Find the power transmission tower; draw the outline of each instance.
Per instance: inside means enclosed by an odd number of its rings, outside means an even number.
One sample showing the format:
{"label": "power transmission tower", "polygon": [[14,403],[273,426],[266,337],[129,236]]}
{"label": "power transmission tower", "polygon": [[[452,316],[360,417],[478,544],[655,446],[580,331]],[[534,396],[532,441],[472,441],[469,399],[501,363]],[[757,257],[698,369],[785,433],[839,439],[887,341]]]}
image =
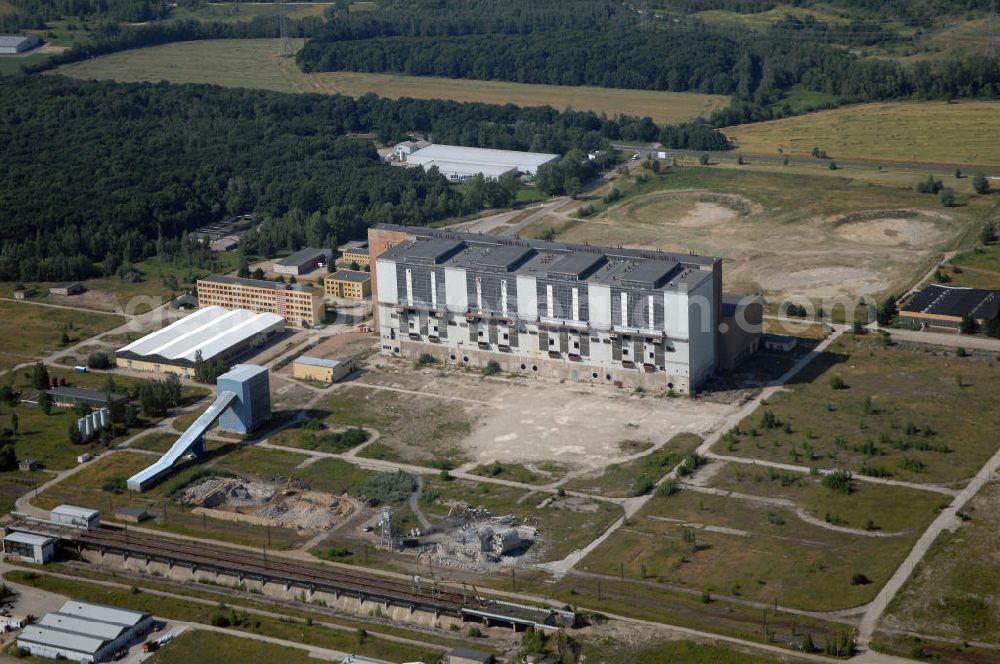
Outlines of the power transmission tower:
{"label": "power transmission tower", "polygon": [[392,532],[391,508],[387,506],[383,506],[382,516],[380,525],[381,529],[380,548],[391,551],[394,550],[394,538]]}
{"label": "power transmission tower", "polygon": [[990,13],[987,22],[987,34],[986,57],[992,59],[996,59],[995,32],[996,4],[995,0],[994,0],[992,4]]}
{"label": "power transmission tower", "polygon": [[280,41],[279,50],[279,57],[288,57],[292,56],[291,47],[289,43],[288,28],[288,21],[285,0],[278,0],[278,14]]}

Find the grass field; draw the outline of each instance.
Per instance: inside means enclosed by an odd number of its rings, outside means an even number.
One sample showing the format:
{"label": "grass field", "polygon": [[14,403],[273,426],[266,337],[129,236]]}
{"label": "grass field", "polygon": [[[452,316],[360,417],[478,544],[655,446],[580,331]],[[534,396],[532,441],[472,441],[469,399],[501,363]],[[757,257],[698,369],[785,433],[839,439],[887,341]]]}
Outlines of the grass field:
{"label": "grass field", "polygon": [[[676,584],[695,590],[762,601],[800,609],[823,611],[850,608],[871,600],[909,550],[920,533],[916,530],[905,537],[877,538],[838,532],[802,521],[792,509],[684,490],[669,498],[656,496],[613,537],[594,550],[583,562],[583,569],[612,576]],[[933,512],[913,518],[917,525],[929,523]],[[869,582],[855,583],[854,574],[863,574]]]}
{"label": "grass field", "polygon": [[[996,440],[980,434],[980,422],[1000,415],[1000,400],[995,389],[995,368],[987,361],[895,347],[884,347],[876,339],[846,338],[834,342],[823,355],[805,369],[787,391],[780,392],[739,425],[740,435],[716,444],[715,451],[724,454],[765,459],[811,467],[872,472],[914,482],[960,482],[972,476],[996,449]],[[779,425],[769,429],[763,421],[763,412],[772,411]],[[848,387],[834,390],[831,381],[837,378]]]}
{"label": "grass field", "polygon": [[[258,88],[282,92],[313,92],[359,96],[369,93],[395,98],[408,97],[529,106],[550,105],[560,110],[568,108],[607,113],[610,117],[621,114],[651,116],[656,122],[678,122],[709,114],[729,103],[726,96],[584,87],[535,85],[493,81],[458,80],[442,78],[344,72],[324,73],[307,76],[295,66],[294,60],[278,57],[278,40],[212,40],[171,44],[127,51],[64,66],[57,72],[77,78],[112,79],[122,81],[169,81],[177,83],[208,83],[234,87]],[[293,40],[295,48],[301,48],[302,40]]]}
{"label": "grass field", "polygon": [[890,606],[885,626],[914,631],[931,636],[957,638],[1000,645],[1000,558],[996,555],[1000,541],[1000,483],[993,482],[986,485],[963,511],[970,519],[953,532],[942,532],[921,564]]}
{"label": "grass field", "polygon": [[[31,303],[0,301],[0,339],[4,339],[3,352],[20,356],[25,361],[47,355],[62,348],[61,337],[64,331],[72,342],[88,338],[114,328],[126,322],[123,317],[112,315],[97,315],[85,312],[44,306]],[[25,330],[30,330],[31,334],[25,334]]]}
{"label": "grass field", "polygon": [[620,464],[612,464],[601,473],[594,476],[585,476],[574,479],[563,485],[568,490],[573,490],[611,497],[627,497],[636,495],[640,486],[647,486],[648,482],[658,481],[700,444],[701,438],[694,434],[679,434],[656,451],[639,459]]}
{"label": "grass field", "polygon": [[955,164],[961,166],[1000,166],[1000,147],[985,138],[1000,119],[1000,102],[969,101],[958,103],[936,102],[903,102],[858,105],[762,123],[730,127],[723,130],[742,153],[774,155],[781,151],[790,156],[809,156],[814,147],[823,148],[832,159],[861,159],[892,162],[931,162]]}
{"label": "grass field", "polygon": [[707,10],[695,13],[694,16],[708,24],[734,28],[747,28],[755,30],[765,30],[788,15],[805,20],[811,17],[817,21],[835,25],[846,25],[850,23],[850,19],[841,15],[815,7],[804,7],[782,4],[763,12],[741,13],[725,10]]}

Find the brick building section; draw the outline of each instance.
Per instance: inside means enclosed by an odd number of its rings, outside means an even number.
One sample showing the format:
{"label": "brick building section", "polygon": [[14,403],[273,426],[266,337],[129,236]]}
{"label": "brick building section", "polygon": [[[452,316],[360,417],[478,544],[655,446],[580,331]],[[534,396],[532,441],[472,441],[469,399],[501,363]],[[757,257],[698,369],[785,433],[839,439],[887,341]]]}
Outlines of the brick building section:
{"label": "brick building section", "polygon": [[374,304],[373,309],[373,326],[376,332],[379,328],[379,309],[377,302],[378,287],[376,270],[374,268],[378,257],[396,245],[407,239],[407,234],[403,231],[388,229],[370,228],[368,232],[369,252],[369,262],[372,267],[371,276],[371,291]]}

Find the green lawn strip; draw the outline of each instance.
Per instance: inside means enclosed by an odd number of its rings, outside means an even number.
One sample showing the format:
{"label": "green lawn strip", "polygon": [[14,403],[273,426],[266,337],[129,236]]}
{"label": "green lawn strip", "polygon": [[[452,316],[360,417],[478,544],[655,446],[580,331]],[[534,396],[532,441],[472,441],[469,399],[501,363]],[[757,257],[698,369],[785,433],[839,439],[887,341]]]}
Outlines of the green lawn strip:
{"label": "green lawn strip", "polygon": [[[559,559],[596,538],[623,514],[622,507],[604,502],[574,497],[559,497],[546,493],[529,496],[522,502],[517,501],[525,495],[524,489],[485,483],[454,479],[446,480],[439,476],[424,477],[424,485],[420,500],[421,509],[427,514],[439,518],[446,516],[455,504],[464,504],[470,508],[484,507],[496,516],[512,514],[518,517],[536,519],[540,535],[539,544],[546,560]],[[545,507],[539,507],[545,501]]]}
{"label": "green lawn strip", "polygon": [[208,653],[212,653],[211,658],[212,664],[271,664],[278,661],[284,664],[315,664],[316,660],[303,650],[224,634],[197,630],[188,630],[161,648],[147,661],[151,664],[190,664],[201,660]]}
{"label": "green lawn strip", "polygon": [[791,509],[683,490],[670,498],[656,497],[612,537],[583,560],[582,569],[598,573],[673,584],[694,590],[733,596],[805,610],[828,611],[857,607],[871,600],[903,560],[921,531],[914,529],[903,536],[882,538],[839,532],[801,521]]}
{"label": "green lawn strip", "polygon": [[0,338],[4,339],[4,352],[39,357],[64,348],[61,338],[65,332],[70,344],[84,340],[119,326],[127,321],[124,317],[56,307],[45,306],[28,302],[0,301]]}
{"label": "green lawn strip", "polygon": [[703,440],[695,434],[683,433],[675,436],[657,450],[645,456],[625,463],[609,465],[600,475],[578,477],[563,485],[564,489],[612,497],[628,497],[645,493],[651,490],[653,484],[668,473],[676,465],[697,448]]}
{"label": "green lawn strip", "polygon": [[490,464],[476,466],[469,472],[485,477],[503,479],[528,484],[537,484],[542,485],[549,484],[555,480],[547,475],[541,475],[530,470],[522,464],[514,463],[505,463],[497,461]]}
{"label": "green lawn strip", "polygon": [[589,661],[599,661],[603,664],[633,664],[637,662],[644,664],[674,664],[680,662],[687,664],[769,664],[774,662],[774,655],[755,655],[751,649],[740,650],[723,646],[685,641],[667,641],[639,646],[608,638],[606,641],[582,640],[581,655],[587,657]]}
{"label": "green lawn strip", "polygon": [[960,483],[972,476],[995,450],[995,440],[983,434],[979,422],[1000,416],[1000,394],[995,390],[996,368],[986,361],[885,345],[873,338],[848,336],[836,341],[787,387],[739,424],[739,433],[726,434],[714,448],[717,453],[755,458],[824,469],[847,469],[856,474],[875,474],[913,482]]}
{"label": "green lawn strip", "polygon": [[418,660],[430,663],[435,662],[442,652],[389,641],[376,637],[349,633],[293,618],[279,619],[253,614],[246,614],[232,607],[213,606],[162,595],[109,588],[92,582],[59,578],[40,573],[14,571],[3,575],[9,581],[86,601],[92,601],[151,613],[162,618],[207,624],[218,622],[219,615],[229,619],[231,629],[248,632],[331,649],[396,660]]}

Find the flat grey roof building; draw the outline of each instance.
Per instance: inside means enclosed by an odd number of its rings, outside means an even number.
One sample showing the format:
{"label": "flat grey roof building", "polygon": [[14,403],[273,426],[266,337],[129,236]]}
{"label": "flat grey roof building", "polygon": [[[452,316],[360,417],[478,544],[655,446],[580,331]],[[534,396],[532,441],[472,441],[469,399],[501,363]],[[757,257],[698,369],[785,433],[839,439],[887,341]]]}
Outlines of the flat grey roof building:
{"label": "flat grey roof building", "polygon": [[0,54],[13,54],[25,52],[34,48],[42,44],[42,40],[37,35],[0,35]]}
{"label": "flat grey roof building", "polygon": [[327,278],[334,280],[348,281],[358,283],[363,283],[371,280],[371,273],[367,272],[350,270],[338,270]]}

